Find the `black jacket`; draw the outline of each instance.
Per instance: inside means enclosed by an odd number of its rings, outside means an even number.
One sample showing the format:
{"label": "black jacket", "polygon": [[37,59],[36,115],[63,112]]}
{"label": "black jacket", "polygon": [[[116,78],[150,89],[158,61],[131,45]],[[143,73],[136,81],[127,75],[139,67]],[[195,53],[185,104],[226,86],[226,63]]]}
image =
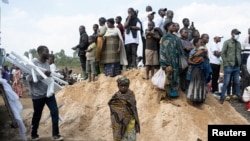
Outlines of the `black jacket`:
{"label": "black jacket", "polygon": [[85,51],[88,47],[89,43],[88,42],[88,36],[86,32],[83,32],[82,34],[81,32],[79,44],[76,46],[78,50],[78,56],[83,55],[85,55]]}

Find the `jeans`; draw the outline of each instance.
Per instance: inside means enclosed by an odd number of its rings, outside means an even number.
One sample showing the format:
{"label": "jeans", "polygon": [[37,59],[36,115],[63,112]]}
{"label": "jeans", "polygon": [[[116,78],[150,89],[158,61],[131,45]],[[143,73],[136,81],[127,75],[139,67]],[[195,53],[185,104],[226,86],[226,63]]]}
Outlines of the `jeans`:
{"label": "jeans", "polygon": [[224,82],[220,99],[223,100],[225,99],[225,92],[227,91],[227,87],[229,83],[231,75],[233,78],[233,79],[236,91],[236,95],[237,95],[239,99],[241,99],[240,84],[239,80],[240,72],[240,67],[238,66],[230,67],[232,66],[228,66],[224,67]]}
{"label": "jeans", "polygon": [[233,80],[233,76],[232,75],[229,81],[229,83],[227,87],[227,95],[230,96],[231,94],[235,94],[236,92],[235,85]]}
{"label": "jeans", "polygon": [[32,119],[31,136],[36,136],[38,135],[37,132],[39,125],[39,124],[42,114],[43,109],[45,104],[47,105],[50,111],[50,113],[52,120],[52,136],[60,135],[59,134],[59,128],[58,124],[59,120],[59,114],[56,100],[54,95],[48,98],[47,97],[39,99],[32,99],[34,112],[33,115]]}

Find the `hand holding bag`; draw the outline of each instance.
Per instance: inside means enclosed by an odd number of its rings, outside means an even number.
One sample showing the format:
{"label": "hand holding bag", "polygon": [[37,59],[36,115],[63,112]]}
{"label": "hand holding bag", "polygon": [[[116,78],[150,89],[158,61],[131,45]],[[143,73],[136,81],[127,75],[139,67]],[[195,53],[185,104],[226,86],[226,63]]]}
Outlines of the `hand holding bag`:
{"label": "hand holding bag", "polygon": [[179,60],[179,69],[180,67],[183,71],[184,70],[188,67],[188,63],[187,58],[185,55],[183,48],[181,48],[183,47],[179,48],[180,53]]}
{"label": "hand holding bag", "polygon": [[186,56],[182,55],[181,55],[179,59],[180,63],[180,68],[183,70],[187,68],[188,66],[188,64]]}
{"label": "hand holding bag", "polygon": [[164,90],[165,88],[164,89],[165,83],[166,75],[164,70],[161,68],[153,75],[153,76],[151,80],[153,84],[154,85],[158,87],[159,88]]}

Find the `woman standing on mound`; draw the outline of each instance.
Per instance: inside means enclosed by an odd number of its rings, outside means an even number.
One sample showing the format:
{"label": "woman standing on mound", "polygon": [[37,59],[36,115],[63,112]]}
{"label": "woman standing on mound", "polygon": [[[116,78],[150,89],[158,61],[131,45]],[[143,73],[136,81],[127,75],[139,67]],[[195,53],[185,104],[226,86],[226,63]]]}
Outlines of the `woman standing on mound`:
{"label": "woman standing on mound", "polygon": [[206,64],[210,64],[207,62],[209,61],[206,54],[207,54],[207,49],[205,49],[202,45],[202,39],[200,38],[195,38],[193,42],[195,48],[191,50],[188,61],[190,65],[189,66],[187,74],[187,80],[190,81],[188,89],[187,97],[190,101],[200,103],[204,102],[206,98],[206,92],[207,94],[206,87],[207,84],[210,80],[211,68]]}

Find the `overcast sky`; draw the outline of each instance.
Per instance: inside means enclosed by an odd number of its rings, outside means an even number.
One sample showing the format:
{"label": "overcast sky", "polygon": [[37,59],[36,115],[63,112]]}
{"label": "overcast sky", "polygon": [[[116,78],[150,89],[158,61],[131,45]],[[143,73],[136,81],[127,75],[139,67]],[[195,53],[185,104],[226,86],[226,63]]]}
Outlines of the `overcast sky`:
{"label": "overcast sky", "polygon": [[224,36],[222,42],[230,37],[231,31],[234,28],[239,29],[242,33],[239,40],[242,42],[247,37],[247,29],[250,28],[250,16],[249,12],[250,0],[228,0],[224,1],[212,0],[180,0],[176,1],[170,0],[93,0],[23,0],[9,0],[9,4],[0,3],[1,9],[1,48],[5,48],[7,52],[13,51],[21,55],[26,51],[36,48],[40,45],[45,45],[49,47],[49,49],[55,52],[59,52],[63,48],[65,51],[66,55],[72,56],[73,54],[72,47],[79,43],[79,33],[78,29],[80,25],[85,25],[88,35],[93,34],[92,25],[98,22],[99,17],[113,18],[119,15],[123,18],[122,24],[127,16],[127,8],[132,7],[139,10],[139,16],[144,12],[147,5],[151,5],[153,7],[153,11],[157,12],[159,8],[166,8],[174,11],[174,22],[178,22],[182,28],[182,18],[188,18],[194,22],[195,27],[202,33],[208,33],[210,36],[209,44],[213,41],[213,37],[217,34]]}

